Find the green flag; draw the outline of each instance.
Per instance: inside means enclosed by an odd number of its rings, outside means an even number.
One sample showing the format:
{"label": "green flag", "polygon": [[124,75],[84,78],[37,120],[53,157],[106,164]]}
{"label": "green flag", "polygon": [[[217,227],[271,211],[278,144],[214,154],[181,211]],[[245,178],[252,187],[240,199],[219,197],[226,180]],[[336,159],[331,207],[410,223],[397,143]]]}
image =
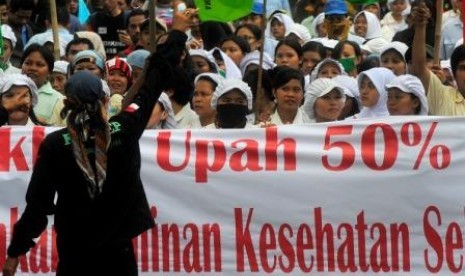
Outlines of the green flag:
{"label": "green flag", "polygon": [[195,4],[199,11],[199,16],[202,21],[211,21],[228,22],[236,20],[247,15],[251,13],[252,6],[253,4],[253,0],[195,0]]}

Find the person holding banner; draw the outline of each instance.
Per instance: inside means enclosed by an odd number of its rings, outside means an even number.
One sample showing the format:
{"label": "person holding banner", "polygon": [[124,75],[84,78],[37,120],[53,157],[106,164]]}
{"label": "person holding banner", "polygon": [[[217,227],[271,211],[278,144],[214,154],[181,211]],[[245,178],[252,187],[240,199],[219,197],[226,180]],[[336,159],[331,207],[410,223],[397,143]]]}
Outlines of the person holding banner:
{"label": "person holding banner", "polygon": [[421,80],[426,91],[430,115],[449,116],[465,116],[465,45],[459,45],[452,53],[451,60],[451,68],[457,84],[457,89],[443,84],[439,78],[431,71],[426,67],[426,47],[424,42],[426,34],[426,27],[431,14],[424,2],[416,7],[412,11],[415,29],[415,32],[413,44],[411,73],[416,76]]}
{"label": "person holding banner", "polygon": [[[71,76],[66,86],[67,100],[62,116],[67,116],[67,127],[49,134],[41,144],[26,196],[27,204],[23,214],[14,227],[12,238],[8,250],[8,256],[3,269],[3,276],[14,275],[19,262],[18,257],[24,254],[35,245],[34,240],[47,227],[47,215],[54,215],[54,223],[59,261],[56,275],[138,275],[137,266],[132,245],[133,238],[154,226],[154,222],[140,178],[141,159],[140,155],[139,140],[161,92],[169,87],[173,73],[173,63],[178,65],[188,36],[184,33],[188,28],[190,23],[190,14],[176,12],[172,30],[165,43],[157,47],[156,53],[151,56],[146,69],[146,74],[137,84],[140,88],[130,104],[120,113],[108,121],[105,107],[107,100],[103,91],[101,80],[90,72],[78,72]],[[192,14],[196,10],[186,10]]]}

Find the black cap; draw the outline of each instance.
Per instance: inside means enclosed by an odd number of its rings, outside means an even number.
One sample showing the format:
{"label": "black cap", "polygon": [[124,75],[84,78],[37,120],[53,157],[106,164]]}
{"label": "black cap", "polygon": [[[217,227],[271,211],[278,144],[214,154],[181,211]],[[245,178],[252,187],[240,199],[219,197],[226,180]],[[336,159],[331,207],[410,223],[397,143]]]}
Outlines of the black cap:
{"label": "black cap", "polygon": [[78,98],[81,102],[86,103],[93,103],[101,99],[105,96],[105,92],[103,90],[102,81],[97,76],[86,70],[84,71],[79,71],[72,75],[68,80],[65,86],[64,90],[67,97],[74,97]]}
{"label": "black cap", "polygon": [[[434,48],[431,46],[427,44],[426,45],[426,49],[427,59],[433,59],[434,57]],[[412,57],[412,47],[409,47],[405,54],[405,59],[407,63],[411,63]]]}

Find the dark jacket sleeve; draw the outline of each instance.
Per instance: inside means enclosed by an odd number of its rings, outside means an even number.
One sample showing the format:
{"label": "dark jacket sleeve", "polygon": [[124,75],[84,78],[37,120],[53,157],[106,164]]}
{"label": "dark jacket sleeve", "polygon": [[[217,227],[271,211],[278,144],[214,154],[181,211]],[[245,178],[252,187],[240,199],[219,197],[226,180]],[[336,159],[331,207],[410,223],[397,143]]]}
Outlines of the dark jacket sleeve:
{"label": "dark jacket sleeve", "polygon": [[5,125],[8,121],[8,113],[6,109],[2,106],[0,104],[0,126],[1,126]]}
{"label": "dark jacket sleeve", "polygon": [[134,97],[131,104],[124,108],[122,112],[111,118],[110,122],[117,122],[123,125],[123,128],[132,133],[139,139],[144,131],[156,103],[162,91],[166,89],[170,82],[172,69],[179,64],[182,53],[185,48],[185,44],[187,37],[185,33],[175,30],[169,32],[168,40],[163,44],[157,47],[157,51],[149,57],[149,62],[146,71],[146,78],[142,87]]}
{"label": "dark jacket sleeve", "polygon": [[52,215],[54,212],[54,199],[56,191],[52,177],[53,175],[52,152],[46,140],[40,145],[37,161],[36,161],[26,195],[26,207],[21,217],[15,225],[13,230],[13,234],[11,242],[8,248],[8,256],[15,257],[25,254],[32,247],[36,245],[33,239],[37,238],[46,227],[48,222],[47,215]]}

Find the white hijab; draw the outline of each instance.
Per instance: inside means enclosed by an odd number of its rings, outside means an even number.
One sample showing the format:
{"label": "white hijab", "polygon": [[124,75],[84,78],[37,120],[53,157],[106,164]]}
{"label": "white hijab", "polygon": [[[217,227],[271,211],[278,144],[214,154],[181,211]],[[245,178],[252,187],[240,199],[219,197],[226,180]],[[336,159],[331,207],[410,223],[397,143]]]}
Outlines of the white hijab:
{"label": "white hijab", "polygon": [[265,37],[275,39],[275,38],[272,33],[271,28],[271,23],[273,19],[276,19],[283,24],[284,24],[285,32],[284,36],[287,36],[289,33],[293,24],[295,23],[293,19],[288,15],[283,13],[277,13],[273,14],[268,20],[267,25],[265,31]]}
{"label": "white hijab", "polygon": [[392,81],[395,77],[392,71],[386,68],[378,67],[360,73],[357,79],[359,89],[360,91],[361,84],[364,77],[366,77],[372,82],[376,89],[379,95],[379,99],[375,106],[371,107],[366,107],[362,106],[362,111],[354,117],[358,118],[372,118],[390,116],[389,112],[387,108],[387,94],[386,85]]}
{"label": "white hijab", "polygon": [[367,30],[366,34],[364,38],[368,40],[376,38],[382,37],[381,26],[380,22],[376,15],[370,12],[366,11],[361,11],[355,16],[354,21],[355,22],[358,17],[363,14],[365,16],[367,23]]}

